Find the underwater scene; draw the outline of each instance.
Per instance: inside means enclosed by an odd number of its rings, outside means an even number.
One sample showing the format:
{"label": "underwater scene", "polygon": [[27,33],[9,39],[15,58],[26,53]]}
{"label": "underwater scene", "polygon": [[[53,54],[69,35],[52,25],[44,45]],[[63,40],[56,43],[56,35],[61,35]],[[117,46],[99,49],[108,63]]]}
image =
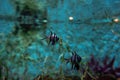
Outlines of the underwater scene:
{"label": "underwater scene", "polygon": [[0,80],[120,80],[120,0],[0,0]]}

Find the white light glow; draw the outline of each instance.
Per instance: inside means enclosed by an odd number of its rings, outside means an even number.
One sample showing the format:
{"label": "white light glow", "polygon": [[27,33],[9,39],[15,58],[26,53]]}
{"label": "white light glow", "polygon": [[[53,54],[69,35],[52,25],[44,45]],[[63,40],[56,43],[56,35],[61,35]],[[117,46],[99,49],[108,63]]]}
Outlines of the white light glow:
{"label": "white light glow", "polygon": [[44,23],[47,23],[47,20],[43,20]]}
{"label": "white light glow", "polygon": [[70,15],[69,20],[72,20],[75,19],[71,16]]}
{"label": "white light glow", "polygon": [[114,22],[118,23],[116,22],[119,22],[119,20],[120,19],[116,18],[115,17]]}

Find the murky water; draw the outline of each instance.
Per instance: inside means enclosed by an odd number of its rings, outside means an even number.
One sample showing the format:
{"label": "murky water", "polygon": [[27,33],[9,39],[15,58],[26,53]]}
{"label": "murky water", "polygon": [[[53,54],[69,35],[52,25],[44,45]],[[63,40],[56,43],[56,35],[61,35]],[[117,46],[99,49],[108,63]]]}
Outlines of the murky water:
{"label": "murky water", "polygon": [[[116,67],[120,67],[119,63],[120,63],[119,57],[120,57],[120,28],[120,17],[119,13],[120,13],[119,5],[120,1],[118,0],[30,0],[0,0],[0,80],[5,80],[4,77],[8,80],[32,80],[36,78],[36,80],[93,80],[91,79],[101,80],[104,78],[105,80],[116,79],[120,78],[120,68]],[[77,57],[72,54],[75,50],[75,53],[81,57],[81,60]],[[108,77],[99,76],[99,74],[103,74]],[[90,59],[94,59],[90,55],[94,56],[95,61]],[[112,77],[107,75],[111,73]],[[68,64],[66,63],[68,59]],[[93,66],[87,64],[89,63]],[[76,68],[79,67],[79,69]],[[95,67],[95,69],[92,68]],[[115,56],[115,61],[114,59]]]}

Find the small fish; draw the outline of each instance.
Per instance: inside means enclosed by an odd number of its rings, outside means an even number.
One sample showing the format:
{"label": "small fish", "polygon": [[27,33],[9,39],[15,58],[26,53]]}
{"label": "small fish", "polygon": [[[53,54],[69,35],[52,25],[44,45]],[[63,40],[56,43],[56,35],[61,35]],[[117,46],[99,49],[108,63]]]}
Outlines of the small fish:
{"label": "small fish", "polygon": [[79,63],[80,63],[82,58],[74,51],[73,53],[72,51],[72,56],[68,59],[64,59],[68,62],[65,63],[69,63],[70,62],[72,66],[71,68],[74,69],[79,70]]}
{"label": "small fish", "polygon": [[[57,41],[58,43],[59,37],[57,37],[57,35],[51,31],[51,32],[50,36],[49,36],[45,38],[44,39],[49,39],[49,43],[48,44],[56,45],[55,44]],[[42,39],[42,40],[43,40],[43,39]]]}

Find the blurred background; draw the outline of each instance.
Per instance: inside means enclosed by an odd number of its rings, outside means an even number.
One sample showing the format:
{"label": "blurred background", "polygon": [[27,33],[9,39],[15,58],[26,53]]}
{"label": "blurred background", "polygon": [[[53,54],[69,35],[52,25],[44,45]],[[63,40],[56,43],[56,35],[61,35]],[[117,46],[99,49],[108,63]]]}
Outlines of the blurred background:
{"label": "blurred background", "polygon": [[[113,66],[116,67],[120,66],[120,59],[119,61],[120,53],[120,16],[120,0],[0,0],[0,66],[1,80],[31,80],[35,79],[39,75],[49,75],[54,76],[55,73],[57,77],[58,76],[69,75],[74,75],[78,74],[78,72],[71,70],[71,64],[66,64],[64,58],[68,58],[72,56],[72,51],[76,51],[78,55],[82,57],[81,66],[87,63],[90,59],[90,55],[94,55],[96,58],[100,58],[99,62],[102,62],[102,59],[107,55],[112,59],[115,55],[115,61]],[[49,39],[42,39],[50,35],[51,31],[55,33],[60,39],[55,45],[49,45]],[[69,80],[68,78],[64,80]],[[42,79],[47,80],[49,79]],[[37,80],[43,80],[39,79]]]}

